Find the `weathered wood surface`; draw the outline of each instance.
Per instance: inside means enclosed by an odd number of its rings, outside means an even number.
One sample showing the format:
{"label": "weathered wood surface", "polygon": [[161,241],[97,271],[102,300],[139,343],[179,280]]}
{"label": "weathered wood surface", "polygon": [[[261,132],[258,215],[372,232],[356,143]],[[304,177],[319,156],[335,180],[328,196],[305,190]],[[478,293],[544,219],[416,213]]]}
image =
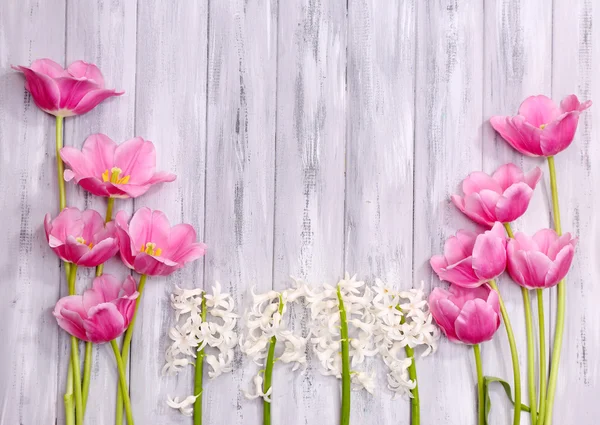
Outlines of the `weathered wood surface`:
{"label": "weathered wood surface", "polygon": [[[515,223],[515,230],[533,231],[550,223],[550,196],[546,164],[517,154],[492,131],[487,121],[492,114],[513,114],[524,97],[541,92],[557,99],[572,92],[591,100],[599,93],[600,9],[592,0],[544,0],[322,1],[310,0],[142,1],[6,0],[0,6],[0,234],[5,235],[0,257],[0,360],[0,425],[62,423],[67,341],[50,314],[52,307],[64,290],[64,274],[46,244],[42,226],[44,213],[57,211],[54,152],[54,120],[36,108],[10,64],[25,64],[45,56],[64,64],[80,59],[98,63],[109,85],[127,91],[84,116],[65,120],[65,145],[81,146],[88,135],[101,131],[120,143],[136,134],[156,143],[159,168],[175,172],[179,179],[133,201],[117,201],[116,209],[132,210],[144,205],[165,210],[173,223],[190,222],[210,248],[205,259],[165,279],[149,280],[132,346],[130,377],[134,414],[141,425],[192,423],[165,405],[165,396],[191,393],[191,369],[175,378],[161,376],[168,327],[174,322],[167,295],[174,285],[209,288],[217,281],[234,294],[240,313],[250,306],[250,288],[284,290],[291,274],[311,282],[334,281],[345,271],[358,274],[370,283],[378,276],[403,289],[424,281],[427,289],[440,284],[428,266],[428,258],[442,249],[444,239],[461,227],[476,228],[448,202],[469,170],[491,171],[508,160],[528,169],[538,165],[546,172],[526,215]],[[556,158],[564,228],[579,236],[578,252],[568,282],[567,324],[555,413],[555,424],[595,424],[600,411],[596,396],[600,378],[597,355],[600,348],[599,269],[594,262],[600,252],[598,196],[600,151],[596,139],[600,110],[595,106],[583,115],[574,145]],[[418,360],[423,424],[475,424],[474,364],[470,349],[443,341],[435,356]],[[335,424],[339,413],[339,383],[311,367],[299,374],[280,364],[275,368],[274,424]],[[233,373],[206,383],[204,402],[205,424],[220,425],[260,423],[260,402],[246,400],[239,390],[248,388],[256,367],[238,354]],[[385,387],[383,364],[368,363],[382,380],[375,396],[353,392],[353,423],[389,425],[408,422],[410,408],[405,400],[392,401]],[[85,423],[102,425],[113,422],[116,379],[110,349],[99,347],[94,350],[92,398]],[[520,345],[524,402],[528,402],[521,292],[505,277],[500,283]],[[483,350],[485,373],[512,378],[506,338],[502,331]],[[104,211],[105,203],[68,184],[69,204]],[[509,424],[512,411],[501,390],[493,390],[494,424]],[[115,259],[106,269],[123,277],[127,272]],[[80,272],[79,290],[89,284],[93,271]],[[547,308],[554,309],[556,297],[546,298]],[[548,341],[555,323],[548,319]]]}

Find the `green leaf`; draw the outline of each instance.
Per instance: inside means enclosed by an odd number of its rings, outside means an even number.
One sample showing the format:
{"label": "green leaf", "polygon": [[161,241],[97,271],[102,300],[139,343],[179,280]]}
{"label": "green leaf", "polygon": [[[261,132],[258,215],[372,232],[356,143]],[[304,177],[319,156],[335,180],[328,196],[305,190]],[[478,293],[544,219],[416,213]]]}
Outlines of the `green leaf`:
{"label": "green leaf", "polygon": [[[512,395],[512,391],[511,387],[509,383],[499,378],[491,376],[483,376],[484,383],[485,405],[485,424],[488,425],[488,419],[489,413],[491,409],[491,400],[489,394],[489,387],[491,383],[497,382],[501,384],[508,398],[514,406],[514,401]],[[530,412],[530,409],[527,405],[521,404],[521,410],[526,412]]]}

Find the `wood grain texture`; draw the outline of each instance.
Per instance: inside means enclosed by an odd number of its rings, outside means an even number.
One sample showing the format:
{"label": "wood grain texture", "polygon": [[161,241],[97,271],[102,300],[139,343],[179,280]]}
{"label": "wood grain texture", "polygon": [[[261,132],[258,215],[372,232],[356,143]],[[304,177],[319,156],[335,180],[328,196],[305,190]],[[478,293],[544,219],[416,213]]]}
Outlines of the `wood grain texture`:
{"label": "wood grain texture", "polygon": [[23,90],[24,77],[10,69],[10,65],[28,65],[39,57],[51,57],[60,62],[65,60],[65,1],[46,1],[25,1],[18,4],[0,4],[0,136],[0,200],[1,210],[0,231],[3,237],[0,259],[0,333],[2,340],[0,355],[2,362],[0,369],[0,424],[33,424],[53,422],[62,405],[63,386],[59,386],[57,380],[57,367],[59,359],[59,331],[51,312],[63,283],[59,261],[48,247],[43,228],[44,215],[48,212],[56,214],[58,210],[58,195],[54,141],[54,118],[38,109],[29,94]]}
{"label": "wood grain texture", "polygon": [[[273,224],[277,61],[277,3],[273,1],[241,1],[223,2],[215,1],[210,4],[209,23],[207,161],[205,236],[209,249],[206,259],[205,281],[208,285],[218,281],[232,294],[241,314],[252,305],[251,288],[259,293],[272,289]],[[226,425],[245,424],[248,418],[261,418],[262,402],[245,400],[241,390],[250,388],[252,377],[257,371],[257,366],[237,352],[233,372],[222,376],[207,385],[205,392],[205,403],[209,408],[204,416],[205,423]]]}
{"label": "wood grain texture", "polygon": [[[486,4],[485,11],[485,33],[483,122],[483,159],[482,170],[490,174],[504,163],[511,162],[528,171],[538,165],[544,172],[544,176],[535,191],[527,213],[511,225],[514,231],[532,234],[541,228],[549,226],[551,204],[547,168],[542,159],[525,157],[509,146],[493,129],[488,121],[492,115],[515,115],[522,100],[533,94],[551,94],[551,28],[552,10],[545,7],[546,1],[529,1],[513,0]],[[518,346],[521,372],[522,400],[529,406],[527,367],[526,337],[523,299],[520,288],[512,282],[509,275],[505,274],[497,281],[512,322]],[[483,365],[485,374],[502,377],[512,383],[512,365],[507,338],[503,334],[483,346]],[[510,423],[512,418],[512,407],[500,387],[491,392],[494,423]],[[536,348],[538,339],[537,302],[535,291],[531,291],[530,296],[532,302]],[[549,292],[545,291],[546,316],[549,316]],[[546,347],[549,342],[549,320],[546,319]],[[522,424],[528,424],[530,418],[528,414],[522,414]],[[539,375],[536,368],[536,383]]]}
{"label": "wood grain texture", "polygon": [[[344,2],[295,1],[280,3],[278,49],[276,180],[274,254],[274,288],[281,290],[290,285],[290,274],[314,284],[325,282],[334,283],[344,274],[344,220],[346,101],[345,77],[347,36],[346,6]],[[277,370],[274,382],[275,400],[273,406],[274,423],[312,424],[319,423],[335,423],[339,420],[340,398],[340,384],[335,378],[322,376],[314,361],[303,374],[284,372],[287,368],[281,367]],[[306,324],[309,316],[303,316],[301,320]]]}
{"label": "wood grain texture", "polygon": [[[412,1],[382,5],[375,1],[356,0],[348,3],[348,62],[347,75],[348,93],[346,170],[345,269],[351,273],[357,273],[371,285],[378,277],[400,289],[406,290],[413,287],[412,267],[413,159],[415,87],[415,28],[416,6]],[[363,390],[354,394],[352,415],[354,423],[405,423],[410,417],[409,404],[407,399],[390,400],[392,393],[387,390],[387,369],[379,356],[366,364],[376,372],[378,390],[373,397]],[[424,362],[418,359],[418,366],[427,367],[429,359]]]}
{"label": "wood grain texture", "polygon": [[[554,416],[554,424],[569,423],[575,417],[579,423],[595,423],[600,412],[600,405],[595,401],[600,378],[598,355],[600,348],[600,310],[597,306],[597,301],[600,297],[600,288],[594,284],[600,276],[600,267],[598,261],[600,253],[600,218],[597,213],[600,202],[598,194],[600,151],[598,144],[598,126],[600,113],[597,100],[593,107],[581,115],[577,135],[572,145],[562,153],[556,156],[556,163],[563,232],[571,232],[579,238],[575,257],[571,271],[567,277],[567,290],[566,323],[561,368],[556,396],[558,400]],[[599,37],[600,9],[595,1],[581,0],[572,2],[556,2],[553,17],[553,39],[552,94],[554,99],[558,100],[574,92],[581,100],[597,99],[600,94],[599,80],[597,70],[600,63],[600,41]],[[561,400],[568,400],[568,408],[561,408]]]}
{"label": "wood grain texture", "polygon": [[[479,35],[483,30],[483,10],[481,1],[438,0],[429,2],[418,2],[417,17],[417,29],[415,150],[414,243],[413,250],[415,281],[424,280],[429,288],[442,285],[432,272],[428,262],[432,254],[442,252],[445,239],[461,228],[474,228],[473,224],[459,213],[449,200],[450,195],[456,192],[466,171],[481,168],[482,149],[481,142],[482,108],[483,40]],[[436,406],[422,410],[422,424],[444,423],[474,424],[476,420],[475,372],[472,351],[465,346],[452,344],[442,339],[438,353],[428,361],[430,367],[419,369],[423,406]]]}
{"label": "wood grain texture", "polygon": [[[109,86],[127,91],[83,116],[65,119],[65,144],[80,147],[87,136],[100,131],[119,142],[138,135],[155,142],[159,169],[175,172],[179,178],[133,201],[118,200],[114,212],[147,206],[165,211],[173,223],[190,222],[209,247],[206,258],[166,278],[149,279],[132,346],[130,378],[135,422],[146,425],[188,424],[192,422],[164,404],[167,395],[187,396],[192,392],[192,368],[173,378],[161,375],[173,315],[168,296],[174,285],[209,288],[217,280],[234,295],[241,314],[251,305],[250,288],[284,290],[293,275],[313,283],[334,282],[346,271],[358,274],[370,284],[378,276],[404,289],[424,280],[428,289],[443,284],[431,273],[428,258],[442,250],[444,240],[460,228],[477,229],[448,202],[468,173],[477,169],[490,173],[508,160],[528,170],[537,165],[545,172],[527,213],[513,228],[531,233],[552,223],[547,166],[542,160],[522,157],[497,136],[488,124],[489,116],[515,114],[523,98],[540,92],[558,100],[572,92],[584,100],[600,96],[599,6],[592,0],[447,0],[383,2],[372,0],[263,0],[143,1],[5,0],[0,8],[0,232],[5,238],[0,257],[0,360],[0,425],[61,424],[68,344],[50,312],[65,287],[64,274],[46,242],[41,224],[46,211],[57,213],[54,149],[54,119],[38,109],[23,88],[23,78],[8,67],[47,56],[65,65],[80,58],[98,64]],[[556,158],[564,229],[580,237],[574,262],[568,278],[566,331],[554,424],[595,424],[600,408],[595,400],[600,378],[600,312],[596,307],[600,269],[594,260],[600,255],[599,185],[598,106],[582,114],[574,144]],[[475,370],[470,349],[443,341],[436,355],[417,361],[422,403],[422,424],[472,425],[476,423]],[[273,425],[336,424],[339,414],[340,382],[320,375],[316,365],[299,374],[278,363],[274,378]],[[233,373],[205,382],[204,422],[211,425],[260,424],[262,403],[242,396],[258,367],[237,353]],[[408,401],[390,401],[383,364],[376,360],[368,364],[380,376],[378,394],[353,393],[352,424],[390,425],[409,422]],[[94,350],[93,382],[86,424],[101,425],[113,422],[116,378],[111,350],[100,346]],[[523,306],[519,289],[505,276],[499,281],[519,342],[524,399],[527,403]],[[513,380],[505,333],[502,327],[495,340],[483,346],[484,372]],[[492,424],[509,424],[512,410],[501,390],[493,389]],[[68,183],[68,204],[105,211],[105,200],[94,198]],[[546,299],[548,330],[553,330],[554,295]],[[91,283],[93,270],[82,270],[78,285],[80,292]],[[122,277],[128,272],[115,258],[105,269]],[[291,318],[305,332],[306,313],[296,308]],[[521,424],[530,423],[525,412]]]}
{"label": "wood grain texture", "polygon": [[[167,170],[177,175],[177,181],[152,189],[148,194],[135,199],[135,209],[145,206],[166,212],[171,224],[188,223],[197,228],[198,240],[203,240],[205,195],[207,42],[208,8],[205,2],[188,2],[167,3],[159,1],[139,2],[137,25],[137,62],[136,73],[135,134],[154,142],[157,152],[157,166],[159,170]],[[191,368],[176,377],[163,376],[161,372],[164,362],[164,353],[170,342],[166,333],[174,321],[174,312],[170,306],[169,295],[175,285],[182,287],[203,287],[203,261],[199,260],[166,278],[150,277],[142,300],[131,349],[130,371],[132,407],[136,423],[152,425],[166,425],[182,422],[181,414],[166,405],[166,396],[186,396],[192,393],[192,380],[193,372]]]}

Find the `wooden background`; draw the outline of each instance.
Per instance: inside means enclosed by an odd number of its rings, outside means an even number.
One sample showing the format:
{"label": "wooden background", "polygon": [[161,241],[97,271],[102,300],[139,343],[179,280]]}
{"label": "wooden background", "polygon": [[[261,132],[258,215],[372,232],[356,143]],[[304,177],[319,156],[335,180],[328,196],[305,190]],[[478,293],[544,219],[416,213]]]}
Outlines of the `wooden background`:
{"label": "wooden background", "polygon": [[[233,293],[242,310],[248,307],[250,287],[283,289],[291,274],[313,281],[335,281],[346,269],[370,281],[379,276],[405,289],[424,279],[428,289],[441,283],[433,277],[427,260],[442,249],[444,239],[460,227],[475,228],[448,201],[470,170],[491,171],[510,160],[528,169],[538,164],[546,171],[527,214],[515,224],[516,229],[532,232],[550,223],[549,184],[544,162],[520,156],[494,134],[487,122],[491,115],[515,113],[522,98],[539,92],[559,99],[572,92],[584,99],[600,100],[600,3],[594,0],[400,0],[396,1],[358,0],[213,0],[145,1],[5,0],[0,5],[0,281],[0,424],[8,425],[62,424],[67,341],[50,312],[66,287],[59,262],[47,246],[42,227],[44,213],[57,211],[54,153],[54,120],[38,109],[23,88],[23,78],[9,67],[47,56],[65,65],[81,58],[99,65],[109,86],[127,91],[123,97],[108,101],[86,115],[65,120],[65,145],[81,146],[87,135],[102,131],[118,142],[139,135],[156,142],[160,169],[174,171],[179,179],[134,201],[117,201],[116,209],[132,210],[144,205],[165,210],[173,223],[190,222],[210,248],[205,259],[165,279],[153,278],[147,286],[132,347],[131,394],[136,423],[146,425],[192,424],[164,404],[165,396],[191,393],[191,375],[161,377],[167,330],[174,320],[167,297],[172,285],[207,287],[217,279]],[[555,424],[595,424],[600,414],[598,352],[600,345],[599,224],[600,147],[594,122],[600,120],[600,109],[596,106],[583,114],[574,144],[557,158],[564,229],[580,236],[578,250],[568,281],[567,324]],[[470,349],[443,341],[437,354],[418,361],[423,424],[475,424],[474,364]],[[336,424],[339,405],[339,383],[311,368],[301,375],[277,365],[274,392],[274,424]],[[238,355],[234,372],[205,385],[205,423],[213,425],[259,424],[261,420],[260,402],[245,400],[239,389],[248,387],[256,368]],[[113,424],[116,377],[110,347],[100,346],[94,352],[93,380],[86,424]],[[376,396],[353,392],[352,424],[408,424],[410,408],[405,400],[391,401],[383,380]],[[512,377],[504,330],[483,348],[485,374]],[[521,346],[522,370],[525,356],[523,308],[519,290],[505,277],[500,282]],[[105,203],[68,184],[68,204],[105,210]],[[494,424],[509,424],[510,410],[500,389],[492,392]],[[106,269],[123,276],[127,271],[114,259]],[[79,290],[90,284],[91,271],[80,274]],[[554,309],[555,296],[548,296],[547,305]]]}

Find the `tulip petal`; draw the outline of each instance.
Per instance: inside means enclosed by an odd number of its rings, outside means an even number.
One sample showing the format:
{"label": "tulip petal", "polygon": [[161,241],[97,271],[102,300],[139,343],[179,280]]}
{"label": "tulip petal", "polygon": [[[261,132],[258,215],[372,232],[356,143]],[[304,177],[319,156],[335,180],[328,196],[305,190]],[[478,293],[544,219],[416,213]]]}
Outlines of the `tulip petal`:
{"label": "tulip petal", "polygon": [[128,218],[129,220],[128,214],[124,211],[119,211],[115,217],[116,231],[121,259],[125,265],[131,269],[133,269],[134,265],[136,249],[129,235]]}
{"label": "tulip petal", "polygon": [[473,288],[481,285],[484,282],[476,275],[472,265],[472,258],[469,257],[464,260],[440,270],[438,274],[440,279],[466,288]]}
{"label": "tulip petal", "polygon": [[60,299],[55,306],[53,313],[57,321],[59,326],[70,334],[75,336],[80,339],[85,339],[86,336],[83,325],[83,318],[87,318],[87,314],[83,307],[81,296],[72,295]]}
{"label": "tulip petal", "polygon": [[121,288],[121,284],[114,275],[104,274],[99,277],[96,277],[93,282],[92,288],[85,291],[83,295],[83,304],[85,309],[89,310],[94,306],[102,303],[109,302],[118,298]]}
{"label": "tulip petal", "polygon": [[495,210],[495,204],[500,195],[495,192],[487,190],[483,190],[481,194],[477,193],[474,193],[466,197],[464,201],[464,211],[460,210],[474,221],[487,227],[491,227],[496,220],[494,212]]}
{"label": "tulip petal", "polygon": [[137,249],[141,249],[141,246],[149,242],[155,243],[158,248],[164,249],[168,246],[171,227],[167,217],[163,212],[157,210],[153,211],[145,207],[139,209],[132,218],[129,224],[129,234]]}
{"label": "tulip petal", "polygon": [[[558,241],[559,237],[555,231],[549,228],[545,228],[538,231],[533,235],[532,239],[535,244],[533,249],[541,251],[544,254],[552,259],[553,258],[549,255],[549,251],[552,245],[557,241]],[[531,248],[527,248],[524,247],[520,249],[532,250]],[[570,234],[569,237],[570,240]]]}
{"label": "tulip petal", "polygon": [[115,153],[117,149],[117,144],[105,134],[98,133],[90,135],[85,141],[81,152],[88,160],[92,166],[89,173],[82,177],[94,177],[101,178],[102,174],[107,171],[110,173],[115,161]]}
{"label": "tulip petal", "polygon": [[498,200],[495,210],[495,216],[497,220],[503,223],[510,223],[523,215],[527,209],[533,193],[533,189],[527,184],[522,182],[514,184],[508,188]]}
{"label": "tulip petal", "polygon": [[519,167],[512,163],[508,163],[501,166],[494,172],[492,176],[493,180],[497,182],[500,187],[499,193],[503,193],[507,189],[514,184],[523,181],[523,173]]}
{"label": "tulip petal", "polygon": [[429,298],[429,304],[431,313],[434,319],[445,335],[452,341],[457,341],[454,327],[454,323],[460,312],[459,308],[447,299],[448,292],[440,288],[434,288]]}
{"label": "tulip petal", "polygon": [[135,137],[119,145],[115,153],[115,165],[122,170],[122,175],[126,175],[130,176],[129,182],[133,184],[145,184],[151,179],[154,174],[156,166],[156,153],[154,145],[140,137]]}
{"label": "tulip petal", "polygon": [[554,120],[558,116],[560,115],[560,110],[551,99],[544,95],[538,95],[536,96],[530,96],[523,101],[519,108],[518,114],[524,117],[528,123],[535,127],[539,127],[542,125],[547,124]]}
{"label": "tulip petal", "polygon": [[138,273],[153,276],[165,276],[167,275],[184,266],[179,264],[172,265],[168,265],[161,259],[148,255],[144,253],[140,253],[136,255],[134,262],[134,268]]}
{"label": "tulip petal", "polygon": [[104,100],[110,97],[117,96],[121,96],[125,92],[117,92],[113,89],[97,89],[89,92],[85,95],[73,110],[73,113],[79,115],[88,112],[95,107]]}
{"label": "tulip petal", "polygon": [[124,319],[114,304],[110,303],[104,303],[96,306],[89,310],[89,318],[84,322],[84,326],[88,339],[94,343],[101,343],[108,342],[120,336],[125,330],[125,326]]}
{"label": "tulip petal", "polygon": [[469,195],[473,193],[479,193],[481,190],[486,189],[500,193],[502,192],[502,189],[496,180],[485,173],[479,171],[475,171],[470,174],[462,183],[462,188],[465,195]]}
{"label": "tulip petal", "polygon": [[515,250],[509,242],[508,254],[508,271],[513,280],[519,285],[530,289],[541,288],[545,287],[546,276],[552,264],[551,260],[541,252],[537,251],[525,251]]}
{"label": "tulip petal", "polygon": [[53,80],[58,86],[60,93],[60,97],[59,108],[65,110],[73,111],[80,101],[90,92],[97,89],[97,85],[95,82],[88,80],[82,80],[69,77],[64,77]]}
{"label": "tulip petal", "polygon": [[577,243],[577,239],[572,239],[571,234],[567,232],[556,239],[549,247],[547,253],[548,257],[552,260],[555,259],[559,251],[561,251],[564,246],[571,245],[574,249]]}
{"label": "tulip petal", "polygon": [[537,184],[541,178],[542,174],[542,170],[538,167],[534,167],[530,172],[524,175],[523,180],[526,183],[534,190],[537,185]]}
{"label": "tulip petal", "polygon": [[80,60],[74,62],[67,68],[67,72],[72,76],[79,79],[87,79],[91,80],[100,88],[104,88],[104,79],[101,72],[97,66]]}
{"label": "tulip petal", "polygon": [[561,113],[565,113],[575,111],[579,111],[579,112],[583,111],[591,106],[592,102],[588,100],[588,101],[581,103],[580,102],[576,95],[572,94],[567,96],[562,100],[560,105]]}
{"label": "tulip petal", "polygon": [[60,93],[58,86],[52,78],[43,74],[35,72],[29,68],[21,66],[15,67],[15,69],[21,71],[24,75],[26,79],[25,88],[30,92],[35,103],[39,108],[51,114],[59,109]]}
{"label": "tulip petal", "polygon": [[[110,186],[103,182],[99,179],[95,177],[90,177],[88,178],[84,178],[79,180],[78,184],[84,189],[92,194],[96,196],[104,197],[108,197],[115,194],[108,190]],[[114,191],[118,193],[118,191]]]}
{"label": "tulip petal", "polygon": [[540,147],[540,135],[542,130],[527,124],[523,116],[509,117],[496,116],[491,118],[490,122],[493,128],[515,149],[524,155],[533,156],[542,156],[543,153]]}
{"label": "tulip petal", "polygon": [[579,117],[579,112],[570,112],[549,124],[541,133],[540,142],[541,149],[545,156],[553,156],[567,148],[573,140],[577,128]]}
{"label": "tulip petal", "polygon": [[546,288],[556,285],[565,277],[569,270],[573,260],[574,254],[574,245],[568,244],[561,249],[556,256],[555,260],[551,264],[545,277],[545,281],[544,283]]}
{"label": "tulip petal", "polygon": [[63,77],[69,75],[66,71],[61,65],[54,61],[46,58],[47,59],[40,59],[36,60],[31,64],[30,69],[37,73],[45,75],[52,78],[58,78]]}
{"label": "tulip petal", "polygon": [[106,238],[93,247],[80,257],[77,263],[78,265],[86,267],[95,267],[107,261],[119,251],[118,243],[116,238]]}
{"label": "tulip petal", "polygon": [[502,273],[506,267],[506,242],[504,238],[498,237],[490,231],[478,236],[473,249],[472,260],[472,266],[479,279],[487,281],[496,277]]}
{"label": "tulip petal", "polygon": [[491,306],[486,303],[486,301],[479,299],[474,299],[466,302],[455,322],[455,327],[457,338],[461,341],[467,344],[478,344],[490,340],[493,336],[499,326],[499,320],[498,315]]}

